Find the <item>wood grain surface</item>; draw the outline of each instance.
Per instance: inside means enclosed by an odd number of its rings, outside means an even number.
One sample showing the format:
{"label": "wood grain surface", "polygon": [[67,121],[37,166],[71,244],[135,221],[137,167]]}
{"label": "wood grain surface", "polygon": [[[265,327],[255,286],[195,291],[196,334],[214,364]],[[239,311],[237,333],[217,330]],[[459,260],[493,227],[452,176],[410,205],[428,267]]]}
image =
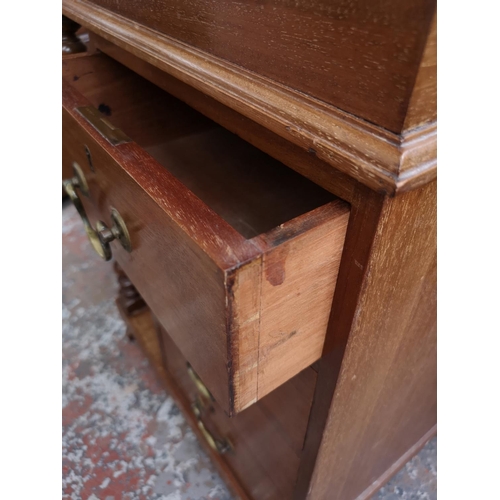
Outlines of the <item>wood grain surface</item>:
{"label": "wood grain surface", "polygon": [[[103,56],[65,61],[65,121],[63,158],[87,166],[83,143],[91,148],[96,173],[86,167],[92,198],[84,202],[93,221],[108,217],[110,205],[121,209],[132,231],[134,251],[130,256],[113,243],[113,251],[173,338],[177,349],[194,367],[227,414],[250,406],[235,418],[253,415],[254,423],[244,428],[243,451],[231,464],[215,456],[216,464],[234,478],[241,497],[345,500],[369,498],[435,431],[435,249],[436,199],[435,49],[436,45],[435,2],[414,0],[407,4],[355,2],[360,10],[332,13],[332,4],[320,11],[321,2],[230,3],[217,19],[207,17],[207,1],[193,0],[187,6],[200,6],[199,14],[179,11],[171,26],[151,26],[156,18],[135,1],[112,6],[109,1],[63,0],[63,12],[91,30],[90,46],[106,53],[202,113],[205,117]],[[241,29],[251,29],[257,10],[275,6],[285,24],[271,36],[288,40],[289,49],[307,55],[308,40],[290,39],[291,26],[314,33],[315,25],[301,24],[303,19],[329,25],[336,43],[322,49],[332,55],[345,41],[350,47],[341,54],[369,67],[359,69],[338,102],[333,84],[321,96],[303,82],[306,75],[284,81],[293,64],[304,65],[305,58],[297,57],[288,68],[283,62],[291,52],[275,55],[269,47],[247,59],[253,70],[235,59],[253,46],[264,47],[266,30],[278,19],[270,15],[259,40],[241,47],[230,46],[237,7],[245,14]],[[135,141],[113,148],[73,112],[75,106],[90,103],[110,106],[109,120],[122,126]],[[284,408],[309,390],[301,385],[278,399],[300,368],[319,359],[316,366],[317,380],[310,416],[297,421]],[[349,214],[344,205],[292,175],[292,171],[223,131],[215,121],[351,204]],[[209,422],[214,433],[239,433],[219,410]],[[204,25],[207,37],[223,19],[229,24],[217,30],[229,45],[202,46]],[[358,32],[359,46],[354,38],[339,39],[339,18],[344,16]],[[411,27],[414,45],[391,46],[399,30]],[[401,55],[381,65],[386,72],[378,80],[373,53]],[[402,105],[392,105],[376,87],[380,83],[399,86],[391,95]],[[259,207],[260,195],[265,205],[276,195],[285,214]],[[373,15],[390,11],[378,34],[373,31]],[[173,381],[171,385],[189,414],[189,401]],[[250,170],[236,153],[241,149],[254,165]],[[327,81],[319,68],[312,86]],[[278,469],[282,449],[288,449],[286,463]],[[385,81],[397,67],[402,79]],[[265,67],[266,58],[276,57],[277,67]],[[345,71],[336,72],[342,85],[349,81]],[[195,149],[210,152],[200,163]],[[157,3],[166,9],[165,19],[171,19],[170,4]],[[294,430],[307,427],[305,438]],[[365,36],[382,44],[374,48]],[[134,13],[125,12],[131,4],[137,7]],[[238,167],[231,179],[231,162]],[[359,104],[361,113],[347,107]],[[220,163],[220,150],[228,157]],[[239,192],[237,179],[245,179]]]}
{"label": "wood grain surface", "polygon": [[409,103],[404,125],[404,131],[411,130],[420,126],[424,123],[437,120],[437,19],[435,14],[427,37],[427,38],[414,86]]}
{"label": "wood grain surface", "polygon": [[[186,379],[177,376],[176,367],[182,368],[185,372],[186,365],[182,362],[183,358],[174,356],[177,349],[171,359],[178,361],[177,365],[169,364],[167,368],[165,352],[172,353],[172,348],[165,349],[164,344],[157,320],[146,307],[141,313],[134,316],[127,315],[119,306],[120,312],[127,326],[127,330],[138,343],[156,372],[166,390],[180,408],[193,431],[198,438],[201,445],[209,456],[228,486],[239,500],[251,500],[251,498],[243,488],[221,455],[214,452],[207,443],[198,427],[196,418],[192,411],[191,404],[196,393],[193,385],[182,385],[182,382],[190,382]],[[167,347],[171,344],[165,344]]]}
{"label": "wood grain surface", "polygon": [[[365,259],[360,261],[360,278],[362,282],[359,296],[348,298],[342,271],[339,280],[324,355],[319,364],[318,381],[298,484],[295,498],[334,499],[368,498],[386,480],[435,432],[436,409],[436,182],[392,200],[386,199],[379,205],[380,218],[376,216],[370,223],[372,238],[367,240]],[[335,307],[347,302],[355,305],[353,315],[348,314],[341,319],[335,316]],[[348,233],[346,247],[351,244]]]}
{"label": "wood grain surface", "polygon": [[[418,137],[401,130],[393,131],[379,124],[375,124],[335,106],[281,84],[253,71],[190,46],[85,0],[64,0],[63,12],[103,38],[240,113],[307,151],[313,151],[319,158],[376,190],[390,193],[413,188],[435,177],[436,135],[435,125],[426,118],[418,130]],[[373,92],[368,92],[369,97],[364,107],[376,100]],[[422,36],[422,51],[426,42],[427,30],[423,36],[420,30],[418,36]],[[408,89],[408,103],[414,83]],[[433,11],[431,7],[429,15],[429,27]],[[364,59],[362,52],[355,59]],[[359,85],[365,85],[368,80],[364,79]],[[384,109],[393,109],[387,103]],[[416,78],[418,64],[414,69]]]}
{"label": "wood grain surface", "polygon": [[[251,407],[233,418],[228,418],[219,406],[212,401],[202,418],[205,425],[214,435],[229,439],[233,446],[233,450],[217,458],[225,463],[239,483],[252,498],[263,500],[282,500],[291,498],[299,464],[316,380],[316,373],[309,367]],[[187,372],[185,359],[166,331],[160,328],[166,369],[186,397],[193,402],[198,395],[197,391]]]}
{"label": "wood grain surface", "polygon": [[[82,64],[80,59],[65,63],[65,76],[70,80],[63,88],[65,161],[78,161],[88,176],[91,198],[83,200],[93,220],[103,220],[109,225],[110,206],[116,208],[128,224],[133,251],[129,254],[117,244],[113,244],[113,254],[133,283],[228,414],[241,411],[318,359],[321,354],[349,213],[348,205],[230,134],[213,124],[201,131],[197,121],[191,131],[189,113],[176,119],[184,105],[116,63],[107,65],[108,73],[99,78],[99,62],[87,78],[90,60],[102,61],[104,56],[91,56]],[[130,135],[133,131],[163,164],[159,163],[134,141],[114,147],[74,109],[89,102],[76,89],[87,93],[96,106],[110,113],[110,120]],[[142,112],[148,115],[143,127],[136,125]],[[89,168],[85,147],[90,151],[94,172]],[[286,322],[275,323],[274,318],[287,316]],[[180,171],[181,182],[172,174]],[[238,173],[232,176],[231,167]]]}
{"label": "wood grain surface", "polygon": [[[315,211],[315,222],[311,218],[311,213],[283,225],[261,237],[268,248],[263,258],[263,273],[261,286],[258,384],[257,393],[259,398],[267,394],[287,380],[290,373],[294,373],[314,363],[321,355],[330,312],[340,263],[341,252],[336,252],[332,242],[340,240],[344,241],[347,217],[342,224],[332,211],[321,208]],[[294,238],[283,241],[288,233],[297,234]]]}
{"label": "wood grain surface", "polygon": [[229,0],[176,0],[165,2],[150,0],[119,2],[111,0],[92,0],[92,3],[199,50],[331,104],[345,111],[397,133],[402,131],[409,100],[419,65],[435,6],[435,0],[423,0],[374,2],[369,0],[302,0],[298,1],[278,0],[263,2],[252,0],[233,2]]}

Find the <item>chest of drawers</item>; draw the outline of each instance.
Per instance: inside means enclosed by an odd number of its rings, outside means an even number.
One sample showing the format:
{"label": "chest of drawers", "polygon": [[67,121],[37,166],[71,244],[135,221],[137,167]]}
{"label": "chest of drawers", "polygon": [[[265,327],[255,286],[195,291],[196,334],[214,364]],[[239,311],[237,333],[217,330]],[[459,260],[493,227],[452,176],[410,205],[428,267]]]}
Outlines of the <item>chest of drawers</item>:
{"label": "chest of drawers", "polygon": [[[92,245],[104,259],[114,258],[126,283],[118,302],[125,318],[238,496],[259,499],[367,499],[435,433],[435,385],[436,225],[435,4],[423,0],[375,5],[369,2],[157,2],[64,0],[63,13],[89,31],[88,50],[63,56],[63,167],[66,172],[65,188],[80,212]],[[66,45],[77,25],[66,22]]]}

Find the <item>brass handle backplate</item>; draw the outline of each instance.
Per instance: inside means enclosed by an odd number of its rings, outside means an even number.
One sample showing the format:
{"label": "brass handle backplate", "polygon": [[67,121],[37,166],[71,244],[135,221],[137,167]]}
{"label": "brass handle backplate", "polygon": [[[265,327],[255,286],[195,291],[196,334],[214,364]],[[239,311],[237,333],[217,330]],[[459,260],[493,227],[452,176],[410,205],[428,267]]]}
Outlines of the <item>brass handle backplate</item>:
{"label": "brass handle backplate", "polygon": [[214,437],[206,427],[202,420],[202,412],[203,404],[198,397],[192,405],[192,408],[197,421],[198,428],[202,434],[210,448],[220,454],[224,454],[233,449],[231,442],[226,438],[221,439]]}
{"label": "brass handle backplate", "polygon": [[100,257],[107,261],[111,259],[112,255],[110,244],[113,240],[117,239],[125,250],[131,252],[131,245],[129,233],[122,217],[116,209],[111,208],[111,217],[113,224],[110,229],[103,221],[98,221],[95,230],[91,225],[82,202],[76,191],[77,187],[84,195],[88,196],[89,192],[87,183],[81,167],[76,163],[73,163],[74,177],[63,181],[63,185],[65,190],[78,212],[81,218],[88,237],[93,247]]}

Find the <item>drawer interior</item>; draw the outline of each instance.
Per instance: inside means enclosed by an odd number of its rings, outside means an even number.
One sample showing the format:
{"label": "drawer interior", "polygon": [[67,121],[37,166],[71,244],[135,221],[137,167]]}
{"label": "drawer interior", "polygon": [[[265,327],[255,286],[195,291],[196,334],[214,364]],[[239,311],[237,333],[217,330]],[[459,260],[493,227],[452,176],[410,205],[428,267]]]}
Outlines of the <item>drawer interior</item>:
{"label": "drawer interior", "polygon": [[125,67],[103,54],[63,61],[63,77],[105,115],[112,124],[122,130],[175,176],[191,191],[243,236],[248,239],[252,238],[329,202],[337,198],[333,195],[264,153]]}
{"label": "drawer interior", "polygon": [[[131,251],[112,241],[113,256],[128,275],[151,309],[226,413],[234,415],[248,408],[321,358],[349,217],[348,204],[314,184],[107,56],[99,54],[68,59],[63,62],[63,158],[70,164],[75,162],[84,169],[89,187],[88,198],[81,197],[92,222],[102,220],[109,225],[111,208],[118,211],[127,225]],[[118,126],[131,140],[117,143],[109,139],[109,132]],[[100,109],[102,117],[82,115],[81,107]]]}

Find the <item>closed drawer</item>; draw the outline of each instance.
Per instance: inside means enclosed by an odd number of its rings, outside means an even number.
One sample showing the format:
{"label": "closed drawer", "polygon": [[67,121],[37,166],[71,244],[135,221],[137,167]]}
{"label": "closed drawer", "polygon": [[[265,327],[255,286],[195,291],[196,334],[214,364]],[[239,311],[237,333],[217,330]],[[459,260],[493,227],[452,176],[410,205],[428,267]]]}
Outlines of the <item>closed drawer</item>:
{"label": "closed drawer", "polygon": [[[184,355],[228,414],[240,412],[320,358],[332,301],[349,213],[348,205],[214,123],[104,55],[96,55],[63,62],[63,162],[80,165],[88,185],[88,197],[76,189],[88,215],[90,226],[96,229],[99,220],[112,227],[111,210],[118,212],[127,228],[130,244],[126,250],[117,239],[109,244],[112,253]],[[100,109],[106,116],[98,114],[93,108]]]}
{"label": "closed drawer", "polygon": [[165,368],[185,397],[192,402],[198,413],[198,420],[208,443],[217,444],[223,460],[251,498],[262,500],[281,500],[292,498],[293,490],[297,477],[317,375],[313,368],[307,368],[257,403],[233,418],[229,418],[215,402],[207,399],[206,391],[200,391],[190,376],[187,362],[165,330],[161,328],[161,339],[163,346]]}

